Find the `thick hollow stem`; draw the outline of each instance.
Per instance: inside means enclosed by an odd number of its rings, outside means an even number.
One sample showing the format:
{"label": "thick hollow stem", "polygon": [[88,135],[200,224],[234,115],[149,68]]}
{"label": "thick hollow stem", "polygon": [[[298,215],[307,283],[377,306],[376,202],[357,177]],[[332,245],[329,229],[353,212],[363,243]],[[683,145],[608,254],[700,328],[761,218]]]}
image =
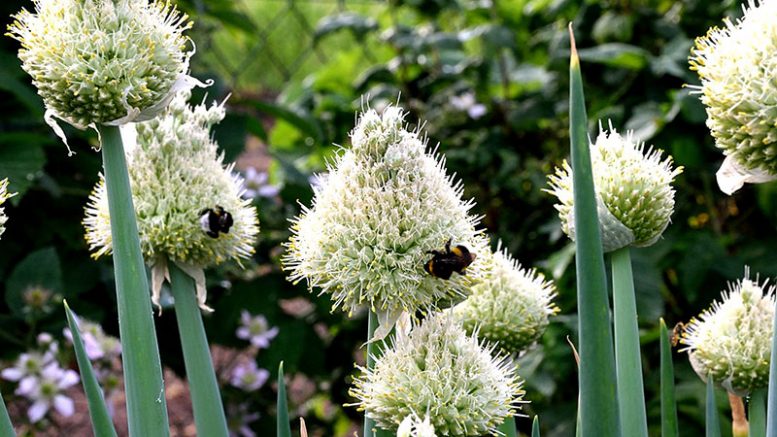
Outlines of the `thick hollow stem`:
{"label": "thick hollow stem", "polygon": [[204,436],[225,437],[229,435],[223,406],[202,319],[202,315],[197,302],[195,285],[194,280],[176,266],[174,262],[169,262],[171,288],[175,301],[176,320],[178,325],[187,376],[190,387],[194,417],[198,435]]}
{"label": "thick hollow stem", "polygon": [[754,391],[751,395],[748,402],[749,434],[750,437],[764,437],[766,429],[766,412],[765,408],[766,396],[767,394],[765,389],[760,389]]}
{"label": "thick hollow stem", "polygon": [[136,219],[123,147],[118,127],[100,125],[98,129],[101,137],[105,180],[109,206],[120,335],[122,344],[124,377],[127,403],[128,428],[130,437],[169,436],[169,431],[163,379],[150,299],[150,291],[140,247]]}
{"label": "thick hollow stem", "polygon": [[620,419],[622,424],[628,424],[634,436],[647,437],[647,424],[642,376],[640,345],[633,278],[629,246],[613,252],[611,257],[612,269],[614,311],[616,371]]}

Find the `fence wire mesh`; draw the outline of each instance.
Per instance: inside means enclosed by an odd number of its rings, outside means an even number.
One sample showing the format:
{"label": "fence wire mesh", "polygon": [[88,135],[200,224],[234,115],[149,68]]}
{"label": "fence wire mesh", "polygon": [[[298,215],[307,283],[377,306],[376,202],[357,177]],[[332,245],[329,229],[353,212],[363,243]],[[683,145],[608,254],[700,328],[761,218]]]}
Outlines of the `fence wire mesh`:
{"label": "fence wire mesh", "polygon": [[360,38],[348,32],[336,32],[319,38],[320,34],[317,30],[326,17],[351,14],[371,17],[383,14],[389,7],[387,2],[360,0],[194,0],[190,7],[197,21],[192,34],[198,53],[195,67],[203,73],[210,72],[215,73],[224,80],[226,87],[248,92],[258,92],[264,94],[278,94],[289,81],[298,81],[331,60],[338,50],[358,48],[362,51],[365,61],[371,60],[372,56],[368,48],[369,38]]}

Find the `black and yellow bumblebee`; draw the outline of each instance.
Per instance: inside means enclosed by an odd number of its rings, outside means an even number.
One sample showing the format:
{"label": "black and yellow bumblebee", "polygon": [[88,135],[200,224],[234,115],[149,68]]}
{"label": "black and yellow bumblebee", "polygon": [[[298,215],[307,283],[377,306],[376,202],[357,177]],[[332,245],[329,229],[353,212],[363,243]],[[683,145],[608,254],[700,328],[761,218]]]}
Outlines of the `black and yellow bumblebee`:
{"label": "black and yellow bumblebee", "polygon": [[462,245],[457,245],[451,249],[452,238],[446,242],[444,252],[434,250],[425,252],[435,256],[424,265],[424,270],[431,275],[438,278],[448,280],[454,271],[461,275],[465,275],[465,269],[476,259],[476,254],[470,252],[468,248]]}
{"label": "black and yellow bumblebee", "polygon": [[218,238],[219,232],[228,233],[230,228],[233,224],[233,219],[232,215],[219,205],[216,205],[215,208],[207,208],[200,212],[200,219],[199,219],[202,230],[209,236],[213,238]]}

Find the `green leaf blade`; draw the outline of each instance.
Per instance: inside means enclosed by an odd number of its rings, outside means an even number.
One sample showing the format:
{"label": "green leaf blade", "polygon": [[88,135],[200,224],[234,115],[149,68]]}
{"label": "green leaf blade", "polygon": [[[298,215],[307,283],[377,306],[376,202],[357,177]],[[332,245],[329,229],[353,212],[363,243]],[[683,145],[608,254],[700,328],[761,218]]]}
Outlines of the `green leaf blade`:
{"label": "green leaf blade", "polygon": [[130,437],[169,436],[169,430],[164,385],[149,293],[150,288],[140,247],[135,213],[122,141],[117,127],[99,125],[98,130],[101,138],[105,180],[107,189],[113,247],[113,259],[119,318],[120,339],[122,343],[124,376],[127,404],[128,428]]}
{"label": "green leaf blade", "polygon": [[12,437],[16,436],[14,429],[9,416],[8,412],[1,394],[0,395],[0,436],[5,437]]}
{"label": "green leaf blade", "polygon": [[603,254],[596,204],[587,129],[587,119],[581,72],[570,23],[572,50],[570,61],[570,128],[571,156],[573,173],[576,237],[576,263],[577,273],[580,351],[580,407],[581,433],[583,437],[620,437],[620,426],[618,414],[612,327],[611,328]]}
{"label": "green leaf blade", "polygon": [[706,429],[706,437],[721,437],[721,432],[719,418],[716,404],[716,400],[714,386],[711,375],[707,377],[706,399],[706,413],[705,417]]}
{"label": "green leaf blade", "polygon": [[675,390],[674,373],[670,340],[667,328],[663,318],[660,321],[660,369],[661,411],[662,437],[678,437],[679,431],[675,394]]}
{"label": "green leaf blade", "polygon": [[64,302],[64,306],[68,324],[71,333],[77,361],[80,370],[81,380],[87,399],[90,416],[95,437],[116,437],[117,434],[107,407],[102,389],[96,377],[90,361],[87,355],[76,319],[74,314],[66,302]]}
{"label": "green leaf blade", "polygon": [[766,413],[765,406],[767,393],[765,389],[760,389],[754,391],[751,395],[748,404],[749,437],[764,437],[766,434]]}
{"label": "green leaf blade", "polygon": [[538,416],[535,416],[533,420],[532,429],[532,437],[540,437],[540,433],[539,420]]}
{"label": "green leaf blade", "polygon": [[615,337],[615,349],[617,384],[620,418],[621,424],[628,424],[635,437],[648,437],[647,418],[645,405],[640,348],[640,341],[637,320],[635,290],[629,246],[614,251],[611,256],[613,289]]}
{"label": "green leaf blade", "polygon": [[171,290],[174,297],[176,316],[190,390],[195,423],[198,435],[218,437],[228,437],[229,433],[223,405],[211,357],[201,312],[197,302],[195,285],[193,280],[172,262],[167,264],[170,272]]}
{"label": "green leaf blade", "polygon": [[291,437],[291,428],[289,420],[284,370],[283,367],[283,362],[282,361],[279,366],[278,375],[277,410],[276,424],[277,422],[277,437]]}
{"label": "green leaf blade", "polygon": [[773,322],[772,346],[770,358],[770,372],[768,388],[767,407],[767,426],[766,437],[777,437],[777,312],[776,310]]}

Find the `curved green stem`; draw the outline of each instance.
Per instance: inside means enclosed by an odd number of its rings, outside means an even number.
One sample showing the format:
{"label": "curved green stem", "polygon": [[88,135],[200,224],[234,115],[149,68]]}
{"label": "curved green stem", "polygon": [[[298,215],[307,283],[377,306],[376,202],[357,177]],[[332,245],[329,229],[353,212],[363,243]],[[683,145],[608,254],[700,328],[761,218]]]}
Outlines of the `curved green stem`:
{"label": "curved green stem", "polygon": [[618,400],[619,404],[620,420],[622,424],[629,424],[632,436],[639,437],[648,437],[647,422],[644,395],[636,304],[632,269],[629,246],[617,250],[611,254],[612,271],[616,369]]}
{"label": "curved green stem", "polygon": [[119,323],[123,354],[123,365],[127,405],[128,427],[130,437],[169,437],[169,429],[164,388],[158,345],[152,315],[149,286],[141,251],[124,150],[118,127],[101,125],[97,127],[101,138],[105,180],[111,221],[111,230]]}
{"label": "curved green stem", "polygon": [[224,409],[217,382],[200,309],[197,302],[195,284],[193,279],[177,267],[174,262],[169,262],[168,267],[170,274],[171,288],[175,303],[176,320],[178,325],[187,376],[190,387],[195,423],[198,435],[204,436],[225,437],[229,435]]}

